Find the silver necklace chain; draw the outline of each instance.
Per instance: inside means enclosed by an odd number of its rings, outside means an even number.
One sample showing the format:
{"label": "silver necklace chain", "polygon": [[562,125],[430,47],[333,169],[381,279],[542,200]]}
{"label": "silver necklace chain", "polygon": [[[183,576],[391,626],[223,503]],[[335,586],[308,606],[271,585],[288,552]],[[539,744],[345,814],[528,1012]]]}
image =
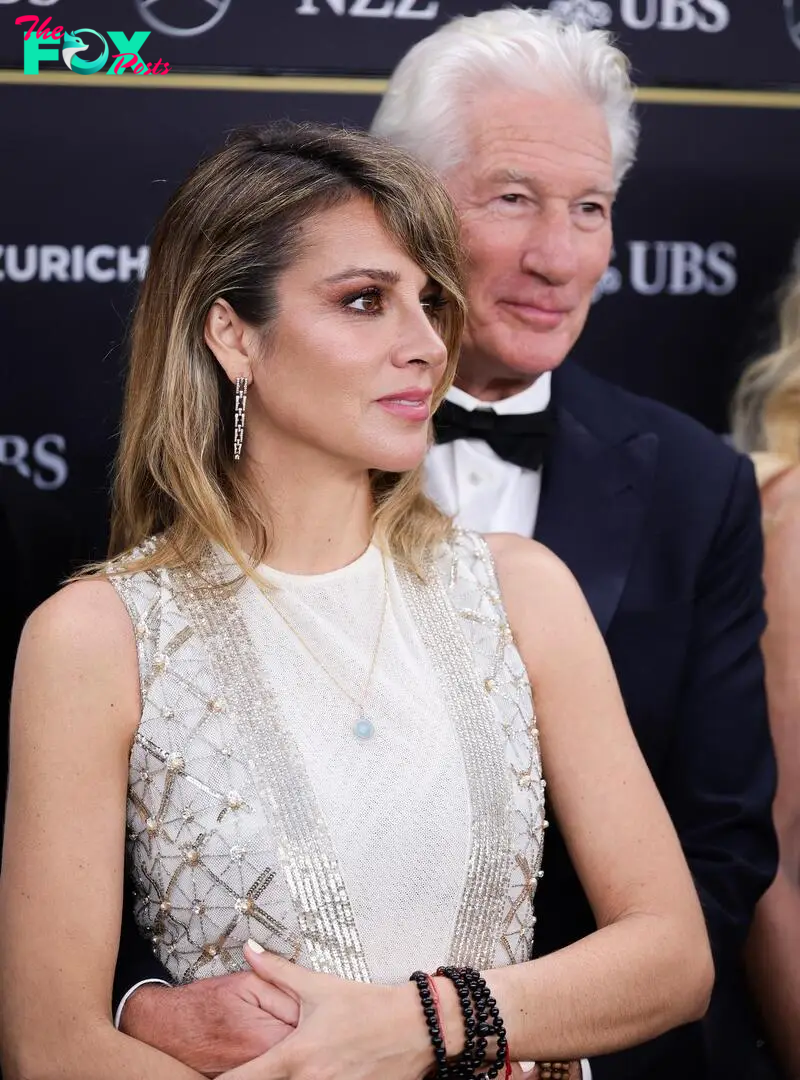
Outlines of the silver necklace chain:
{"label": "silver necklace chain", "polygon": [[311,658],[327,677],[355,707],[359,716],[353,727],[353,735],[360,741],[365,741],[371,738],[375,732],[375,723],[366,713],[365,708],[372,682],[377,659],[381,645],[389,602],[389,589],[386,557],[382,553],[383,578],[384,582],[383,601],[378,630],[361,699],[356,698],[315,653],[302,635],[278,605],[263,585],[258,584],[259,590],[279,617]]}

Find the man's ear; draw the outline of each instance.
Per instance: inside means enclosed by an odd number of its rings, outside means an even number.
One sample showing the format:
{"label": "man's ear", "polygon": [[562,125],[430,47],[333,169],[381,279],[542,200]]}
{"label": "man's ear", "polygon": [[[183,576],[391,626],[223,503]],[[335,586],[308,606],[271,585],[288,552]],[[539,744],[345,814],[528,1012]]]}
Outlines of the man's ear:
{"label": "man's ear", "polygon": [[245,377],[250,381],[252,366],[251,351],[248,347],[251,336],[251,330],[241,319],[226,300],[218,298],[212,305],[207,315],[204,330],[204,339],[232,383],[238,378]]}

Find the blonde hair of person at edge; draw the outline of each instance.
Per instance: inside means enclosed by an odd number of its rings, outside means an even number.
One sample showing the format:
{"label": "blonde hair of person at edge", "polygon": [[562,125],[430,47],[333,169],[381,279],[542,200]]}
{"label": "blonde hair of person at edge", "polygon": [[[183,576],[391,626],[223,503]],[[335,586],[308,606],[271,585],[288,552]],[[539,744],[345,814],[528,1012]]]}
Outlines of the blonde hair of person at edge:
{"label": "blonde hair of person at edge", "polygon": [[780,847],[780,861],[776,879],[758,905],[747,949],[748,967],[767,1030],[788,1077],[800,1076],[800,831],[800,258],[795,258],[796,268],[782,290],[778,319],[778,340],[775,349],[746,369],[735,394],[733,412],[733,434],[739,448],[752,454],[758,476],[764,516],[766,605],[768,624],[763,640],[770,722],[778,763],[778,788],[773,809]]}
{"label": "blonde hair of person at edge", "polygon": [[[422,467],[431,436],[431,415],[453,380],[464,316],[459,233],[455,211],[441,183],[412,157],[369,136],[313,127],[284,125],[234,136],[180,186],[156,227],[149,266],[136,309],[114,493],[111,562],[56,594],[30,617],[20,645],[12,703],[10,784],[0,902],[0,936],[6,988],[0,1006],[2,1067],[6,1080],[165,1080],[197,1076],[195,1069],[115,1029],[109,1007],[119,933],[126,841],[141,925],[177,983],[251,968],[289,1009],[286,1031],[266,1053],[223,1074],[227,1080],[421,1080],[436,1064],[430,1007],[409,977],[416,970],[432,974],[447,1055],[504,1056],[497,1022],[468,1037],[459,996],[440,964],[481,971],[514,1062],[568,1061],[637,1043],[704,1014],[714,970],[701,909],[678,839],[632,734],[604,643],[575,580],[560,561],[532,540],[457,531],[422,493]],[[544,778],[597,922],[596,932],[557,953],[532,962],[533,904],[544,834]]]}

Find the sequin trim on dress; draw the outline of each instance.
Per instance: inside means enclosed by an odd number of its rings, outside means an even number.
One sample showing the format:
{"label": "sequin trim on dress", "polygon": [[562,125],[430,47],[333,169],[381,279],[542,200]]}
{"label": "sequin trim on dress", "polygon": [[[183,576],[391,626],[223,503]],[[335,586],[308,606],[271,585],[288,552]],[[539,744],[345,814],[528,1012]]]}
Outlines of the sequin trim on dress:
{"label": "sequin trim on dress", "polygon": [[[258,676],[259,663],[234,591],[222,594],[194,586],[194,575],[187,571],[172,571],[177,604],[193,616],[229,708],[248,747],[256,789],[266,815],[274,831],[282,867],[297,916],[306,959],[313,969],[360,981],[369,981],[370,977],[347,892],[328,830],[320,811],[299,750],[285,726],[275,691]],[[217,585],[228,580],[218,558],[209,555],[201,577]]]}

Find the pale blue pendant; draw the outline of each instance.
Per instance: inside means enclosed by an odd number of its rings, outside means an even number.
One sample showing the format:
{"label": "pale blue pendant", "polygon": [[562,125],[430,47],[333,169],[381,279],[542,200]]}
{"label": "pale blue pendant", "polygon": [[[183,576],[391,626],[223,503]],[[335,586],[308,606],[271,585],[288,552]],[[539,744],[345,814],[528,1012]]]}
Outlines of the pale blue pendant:
{"label": "pale blue pendant", "polygon": [[354,726],[353,731],[355,737],[361,741],[365,741],[369,739],[374,735],[375,727],[372,721],[363,714]]}

